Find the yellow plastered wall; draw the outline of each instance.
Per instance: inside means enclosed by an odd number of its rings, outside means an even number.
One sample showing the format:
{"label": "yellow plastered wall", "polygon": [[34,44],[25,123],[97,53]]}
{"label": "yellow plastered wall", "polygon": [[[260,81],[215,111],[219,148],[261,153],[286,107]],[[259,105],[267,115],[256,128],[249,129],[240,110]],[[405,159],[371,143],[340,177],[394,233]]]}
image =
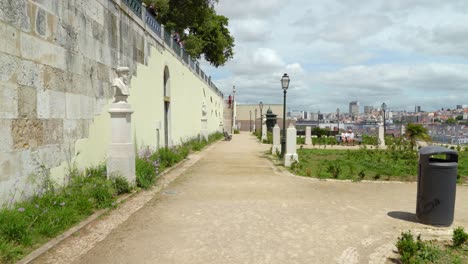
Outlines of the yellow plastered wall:
{"label": "yellow plastered wall", "polygon": [[[157,126],[160,122],[159,143],[164,147],[164,70],[166,66],[169,70],[170,120],[170,146],[179,144],[186,140],[199,136],[201,129],[202,105],[204,101],[206,105],[208,124],[208,130],[210,134],[222,130],[223,112],[223,98],[213,90],[169,51],[165,50],[160,51],[153,47],[147,65],[139,65],[136,74],[131,81],[131,94],[128,100],[134,111],[132,118],[133,141],[138,149],[148,146],[154,149],[158,141]],[[75,142],[75,151],[72,155],[71,163],[80,169],[95,166],[105,161],[110,140],[110,116],[107,110],[112,100],[103,109],[100,115],[95,117],[89,128],[89,137]],[[69,167],[69,162],[65,162],[51,170],[52,177],[59,182],[65,175]]]}

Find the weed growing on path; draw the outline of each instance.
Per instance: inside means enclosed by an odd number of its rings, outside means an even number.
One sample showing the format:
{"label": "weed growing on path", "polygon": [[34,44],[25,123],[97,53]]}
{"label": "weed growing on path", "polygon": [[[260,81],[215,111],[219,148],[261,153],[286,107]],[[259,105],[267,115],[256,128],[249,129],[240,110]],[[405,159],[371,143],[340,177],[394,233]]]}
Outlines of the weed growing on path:
{"label": "weed growing on path", "polygon": [[423,241],[420,234],[415,240],[411,231],[401,233],[401,237],[398,237],[396,244],[400,258],[396,260],[392,258],[392,261],[396,261],[399,263],[407,264],[420,263],[467,263],[468,259],[468,248],[465,241],[455,246],[455,241],[462,242],[458,239],[463,232],[465,234],[462,227],[454,229],[453,236],[453,245],[447,244],[446,242],[434,241]]}

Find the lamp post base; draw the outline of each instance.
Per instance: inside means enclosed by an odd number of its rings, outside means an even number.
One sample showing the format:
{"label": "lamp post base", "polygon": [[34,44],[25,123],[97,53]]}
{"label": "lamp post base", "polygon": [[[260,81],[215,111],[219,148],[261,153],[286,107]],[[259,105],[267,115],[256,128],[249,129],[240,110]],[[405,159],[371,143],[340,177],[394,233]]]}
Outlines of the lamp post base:
{"label": "lamp post base", "polygon": [[286,140],[283,136],[281,139],[281,157],[283,158],[285,154],[286,150]]}

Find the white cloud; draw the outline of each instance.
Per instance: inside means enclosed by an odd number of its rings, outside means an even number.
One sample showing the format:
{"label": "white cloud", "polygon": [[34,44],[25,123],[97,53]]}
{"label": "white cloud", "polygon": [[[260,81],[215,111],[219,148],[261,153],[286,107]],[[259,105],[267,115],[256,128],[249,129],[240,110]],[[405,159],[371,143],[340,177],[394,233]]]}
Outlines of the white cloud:
{"label": "white cloud", "polygon": [[394,107],[406,107],[417,104],[427,109],[449,107],[453,104],[468,104],[468,0],[391,0],[293,0],[289,2],[279,1],[222,0],[216,7],[219,13],[227,16],[230,20],[230,29],[236,39],[235,58],[222,69],[208,69],[215,82],[226,94],[230,93],[234,81],[238,89],[238,97],[242,102],[254,103],[260,101],[275,103],[282,103],[282,93],[279,80],[284,72],[291,76],[291,84],[288,93],[288,105],[294,109],[334,111],[338,108],[347,109],[348,101],[357,100],[364,104],[380,105],[383,100]]}

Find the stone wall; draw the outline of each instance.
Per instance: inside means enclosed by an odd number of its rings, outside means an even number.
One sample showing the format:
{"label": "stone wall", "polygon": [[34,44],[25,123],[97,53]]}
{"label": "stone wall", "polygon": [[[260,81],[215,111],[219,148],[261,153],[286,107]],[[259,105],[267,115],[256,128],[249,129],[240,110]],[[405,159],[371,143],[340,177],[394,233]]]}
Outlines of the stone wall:
{"label": "stone wall", "polygon": [[[210,133],[219,130],[222,122],[222,95],[192,61],[186,62],[166,43],[144,22],[144,9],[142,19],[137,16],[120,0],[0,0],[0,106],[0,201],[20,197],[21,193],[30,194],[49,168],[55,181],[62,182],[67,170],[72,166],[84,168],[104,162],[110,134],[109,115],[106,110],[114,95],[111,86],[117,66],[129,66],[133,75],[129,102],[134,106],[133,138],[138,147],[149,146],[165,146],[164,100],[170,100],[170,112],[168,124],[170,146],[196,136],[200,133],[201,106],[204,101],[207,105]],[[164,69],[169,73],[168,91],[171,97],[164,97]]]}

